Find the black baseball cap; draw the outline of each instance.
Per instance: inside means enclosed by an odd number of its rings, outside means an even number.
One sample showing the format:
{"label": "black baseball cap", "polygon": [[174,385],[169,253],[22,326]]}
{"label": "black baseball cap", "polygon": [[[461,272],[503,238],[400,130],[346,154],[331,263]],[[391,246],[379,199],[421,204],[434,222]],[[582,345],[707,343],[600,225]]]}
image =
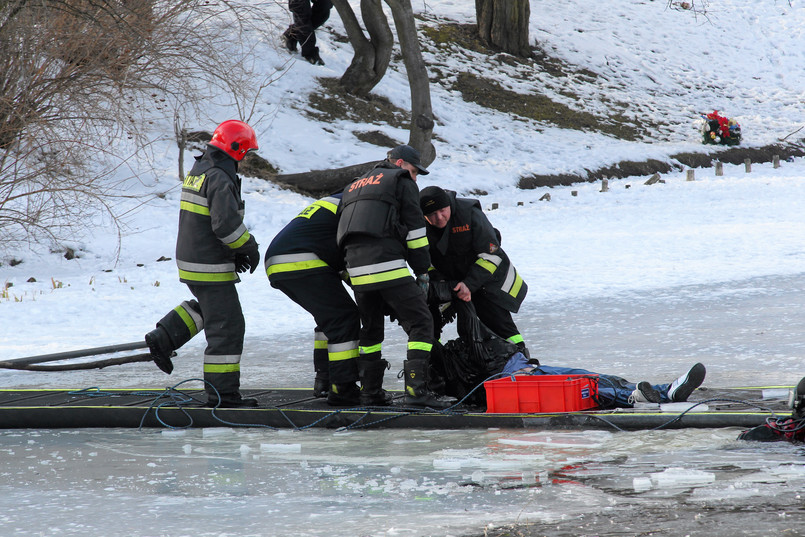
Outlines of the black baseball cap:
{"label": "black baseball cap", "polygon": [[420,175],[426,175],[430,173],[421,163],[421,157],[419,151],[408,145],[399,145],[389,151],[387,157],[389,161],[395,161],[400,159],[416,167]]}

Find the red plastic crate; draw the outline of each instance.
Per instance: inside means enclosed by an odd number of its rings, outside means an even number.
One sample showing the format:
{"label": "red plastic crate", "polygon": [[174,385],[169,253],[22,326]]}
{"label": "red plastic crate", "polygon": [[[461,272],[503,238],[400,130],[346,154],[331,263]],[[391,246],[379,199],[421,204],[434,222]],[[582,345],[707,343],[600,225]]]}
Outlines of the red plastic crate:
{"label": "red plastic crate", "polygon": [[580,411],[596,407],[595,397],[598,392],[598,380],[595,375],[517,375],[484,382],[487,398],[487,413],[535,413]]}

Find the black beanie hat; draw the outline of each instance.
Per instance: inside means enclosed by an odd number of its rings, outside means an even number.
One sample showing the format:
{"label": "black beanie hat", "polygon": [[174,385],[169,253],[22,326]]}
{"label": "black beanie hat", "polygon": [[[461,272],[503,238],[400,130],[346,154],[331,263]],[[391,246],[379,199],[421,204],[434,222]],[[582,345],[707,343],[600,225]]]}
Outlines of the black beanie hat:
{"label": "black beanie hat", "polygon": [[437,186],[429,186],[420,191],[420,206],[424,216],[443,208],[450,206],[450,199],[447,193],[441,188]]}

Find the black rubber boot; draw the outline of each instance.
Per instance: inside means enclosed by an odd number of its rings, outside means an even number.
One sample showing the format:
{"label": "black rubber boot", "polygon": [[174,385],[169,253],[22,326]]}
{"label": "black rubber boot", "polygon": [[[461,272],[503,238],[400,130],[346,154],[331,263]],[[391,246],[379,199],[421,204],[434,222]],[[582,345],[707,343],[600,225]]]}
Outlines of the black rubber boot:
{"label": "black rubber boot", "polygon": [[330,384],[329,391],[327,397],[327,404],[331,406],[348,407],[354,407],[359,405],[361,396],[360,388],[354,383],[349,383],[345,384]]}
{"label": "black rubber boot", "polygon": [[314,363],[315,375],[313,391],[314,397],[321,398],[327,397],[330,389],[329,364],[327,350],[326,348],[324,349],[314,349]]}
{"label": "black rubber boot", "polygon": [[222,394],[220,400],[213,395],[208,395],[207,407],[227,408],[254,408],[259,406],[257,399],[253,398],[245,398],[239,394]]}
{"label": "black rubber boot", "polygon": [[405,404],[409,406],[426,407],[438,410],[448,408],[454,405],[457,401],[455,398],[436,394],[429,389],[427,385],[427,360],[406,360],[404,363],[405,387]]}
{"label": "black rubber boot", "polygon": [[318,46],[312,52],[307,55],[303,54],[303,57],[310,63],[314,65],[325,65],[325,64],[320,56]]}
{"label": "black rubber boot", "polygon": [[148,346],[153,359],[158,368],[164,372],[170,375],[174,367],[170,358],[175,355],[175,350],[180,348],[204,328],[203,317],[198,302],[194,300],[182,301],[182,303],[170,311],[156,323],[156,329],[145,335],[145,341]]}
{"label": "black rubber boot", "polygon": [[207,406],[211,407],[228,408],[250,408],[257,407],[258,403],[257,399],[251,398],[243,398],[240,392],[240,371],[220,373],[204,372],[205,388],[208,397]]}
{"label": "black rubber boot", "polygon": [[360,396],[360,404],[363,406],[387,406],[391,404],[393,397],[382,388],[384,373],[389,368],[389,364],[386,360],[380,359],[366,359],[360,356],[358,359],[358,371],[361,383]]}
{"label": "black rubber boot", "polygon": [[145,335],[145,341],[148,347],[154,362],[160,370],[167,374],[171,374],[174,368],[171,357],[174,353],[174,349],[172,345],[168,334],[166,330],[160,326],[156,326],[158,327]]}

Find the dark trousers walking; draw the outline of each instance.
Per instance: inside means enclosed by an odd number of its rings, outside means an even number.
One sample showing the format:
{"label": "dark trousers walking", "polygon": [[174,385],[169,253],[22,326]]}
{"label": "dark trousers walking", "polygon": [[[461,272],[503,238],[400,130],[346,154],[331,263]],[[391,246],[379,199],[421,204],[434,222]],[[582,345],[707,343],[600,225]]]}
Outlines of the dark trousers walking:
{"label": "dark trousers walking", "polygon": [[293,23],[287,31],[287,35],[300,44],[302,57],[308,58],[317,52],[315,30],[321,26],[328,20],[333,3],[329,0],[289,0],[289,8],[293,14]]}

